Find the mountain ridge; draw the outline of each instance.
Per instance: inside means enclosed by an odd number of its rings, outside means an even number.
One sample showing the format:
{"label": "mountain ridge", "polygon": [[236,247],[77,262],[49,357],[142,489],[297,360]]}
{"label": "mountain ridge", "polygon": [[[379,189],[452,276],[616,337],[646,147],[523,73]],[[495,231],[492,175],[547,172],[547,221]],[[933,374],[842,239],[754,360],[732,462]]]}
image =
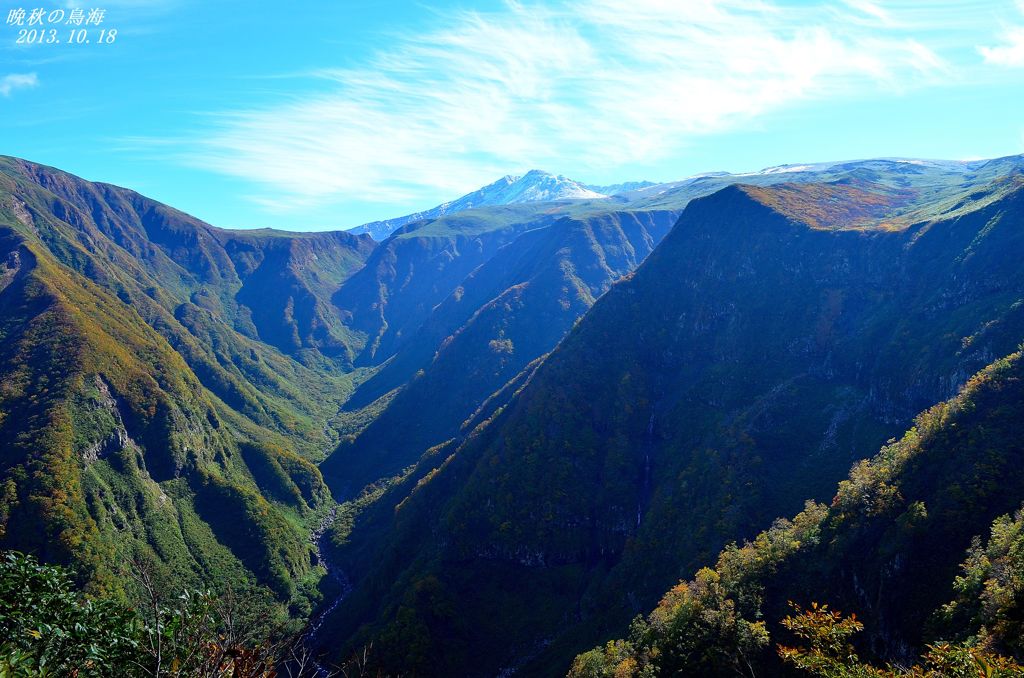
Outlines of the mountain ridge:
{"label": "mountain ridge", "polygon": [[[857,449],[877,448],[922,409],[952,394],[968,375],[1017,345],[1024,333],[1020,303],[1024,282],[1014,262],[1023,245],[1017,223],[1024,207],[1019,185],[974,210],[892,230],[875,214],[868,229],[856,220],[825,228],[810,217],[817,209],[781,213],[743,187],[731,187],[691,202],[674,228],[631,277],[611,288],[532,375],[517,397],[465,440],[454,440],[428,452],[407,480],[389,490],[340,552],[356,581],[356,591],[339,609],[334,628],[351,643],[374,642],[386,670],[434,674],[487,675],[514,664],[523,675],[551,675],[605,628],[623,628],[642,600],[654,602],[678,574],[708,561],[727,540],[753,535],[752,526],[782,513],[774,508],[824,495],[854,461]],[[808,185],[812,196],[827,203],[836,187]],[[410,646],[436,648],[410,656]],[[948,321],[942,309],[961,307]],[[881,197],[890,189],[867,186]],[[765,190],[791,193],[785,185]]]}
{"label": "mountain ridge", "polygon": [[[606,638],[621,637],[632,615],[650,610],[674,581],[713,561],[727,541],[753,538],[777,515],[794,515],[803,499],[825,500],[857,457],[907,428],[915,414],[953,395],[979,369],[1014,350],[1024,333],[1024,276],[1019,269],[1024,213],[1024,157],[972,163],[875,160],[772,168],[745,176],[712,173],[669,184],[618,187],[611,198],[525,202],[470,208],[404,224],[379,244],[366,234],[219,229],[131,191],[16,159],[0,159],[0,544],[71,566],[90,590],[120,595],[119,564],[138,556],[154,563],[166,581],[256,589],[282,613],[302,618],[334,595],[324,562],[343,567],[353,589],[325,618],[315,638],[336,653],[373,644],[391,671],[482,676],[512,668],[527,676],[564,671],[574,656]],[[314,550],[307,535],[320,534],[336,507],[339,518]]]}
{"label": "mountain ridge", "polygon": [[379,241],[386,239],[391,233],[408,224],[485,206],[508,205],[530,202],[546,202],[562,200],[586,200],[603,199],[609,197],[563,176],[534,169],[521,176],[508,175],[475,191],[449,202],[445,202],[431,209],[387,220],[372,222],[351,228],[348,232],[369,234]]}
{"label": "mountain ridge", "polygon": [[[291,324],[301,342],[282,350],[269,343],[268,327],[235,297],[275,250],[280,250],[279,271],[291,271],[289,297],[316,296],[320,271],[306,263],[313,254],[338,277],[363,257],[371,239],[347,234],[267,238],[256,233],[222,231],[126,189],[90,183],[46,166],[0,158],[0,280],[1,370],[4,386],[0,395],[0,468],[4,480],[0,543],[73,567],[81,584],[114,596],[128,594],[122,568],[136,558],[152,563],[157,577],[172,586],[207,585],[268,592],[274,614],[307,614],[318,599],[318,569],[305,532],[332,501],[312,458],[333,440],[326,422],[336,402],[351,388],[342,357],[331,357],[329,345],[298,318]],[[295,303],[282,299],[282,310]]]}
{"label": "mountain ridge", "polygon": [[345,442],[320,466],[338,497],[345,497],[382,477],[391,476],[416,460],[423,451],[459,433],[460,427],[492,395],[536,359],[549,352],[612,283],[631,272],[656,247],[677,217],[674,211],[610,212],[599,215],[564,217],[547,226],[527,231],[502,247],[465,277],[454,291],[435,306],[418,331],[377,374],[359,386],[352,398],[357,404],[406,384],[376,419],[350,443]]}

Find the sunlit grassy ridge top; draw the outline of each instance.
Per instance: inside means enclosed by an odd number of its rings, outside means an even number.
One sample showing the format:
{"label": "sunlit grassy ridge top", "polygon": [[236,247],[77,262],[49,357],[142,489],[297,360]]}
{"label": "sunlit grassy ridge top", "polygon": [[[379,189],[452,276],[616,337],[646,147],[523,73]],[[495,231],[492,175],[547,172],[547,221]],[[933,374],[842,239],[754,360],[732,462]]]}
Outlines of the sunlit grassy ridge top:
{"label": "sunlit grassy ridge top", "polygon": [[861,230],[898,228],[907,224],[899,217],[899,211],[911,204],[917,195],[916,191],[904,189],[890,189],[878,184],[846,182],[821,184],[781,184],[770,187],[743,186],[742,190],[753,198],[792,219],[803,222],[815,229],[838,230]]}

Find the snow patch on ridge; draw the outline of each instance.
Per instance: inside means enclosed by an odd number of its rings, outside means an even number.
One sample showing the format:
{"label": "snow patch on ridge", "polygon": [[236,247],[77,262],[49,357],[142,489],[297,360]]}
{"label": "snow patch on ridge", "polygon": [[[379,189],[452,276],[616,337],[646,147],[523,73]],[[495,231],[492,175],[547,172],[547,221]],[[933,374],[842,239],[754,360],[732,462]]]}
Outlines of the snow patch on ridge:
{"label": "snow patch on ridge", "polygon": [[417,221],[434,218],[470,209],[489,206],[568,200],[588,200],[607,199],[608,195],[594,191],[579,183],[561,175],[555,175],[539,170],[532,170],[521,176],[508,175],[474,192],[465,195],[453,201],[443,203],[431,209],[390,220],[368,223],[349,230],[353,233],[368,233],[377,240],[382,240],[402,226]]}

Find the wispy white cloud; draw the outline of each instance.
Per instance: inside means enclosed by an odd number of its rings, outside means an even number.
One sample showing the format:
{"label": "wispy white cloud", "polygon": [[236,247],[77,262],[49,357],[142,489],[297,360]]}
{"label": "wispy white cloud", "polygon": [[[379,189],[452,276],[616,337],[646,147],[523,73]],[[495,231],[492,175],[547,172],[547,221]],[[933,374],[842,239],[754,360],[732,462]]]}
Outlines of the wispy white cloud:
{"label": "wispy white cloud", "polygon": [[499,12],[451,14],[434,33],[401,37],[360,67],[317,71],[318,93],[267,108],[221,112],[188,152],[189,163],[261,184],[260,203],[278,209],[351,199],[380,200],[455,193],[478,184],[481,178],[531,166],[563,167],[568,156],[578,165],[601,168],[671,156],[696,137],[734,128],[772,111],[806,101],[851,96],[884,88],[894,91],[941,79],[946,63],[878,2],[860,0],[796,7],[767,0],[570,0],[553,9],[511,1]]}
{"label": "wispy white cloud", "polygon": [[1024,67],[1024,26],[1012,26],[1005,29],[1002,36],[1002,43],[994,46],[982,46],[977,49],[986,62],[990,64],[1009,67]]}
{"label": "wispy white cloud", "polygon": [[1003,44],[990,47],[980,47],[979,50],[986,62],[997,65],[1013,67],[1024,67],[1024,26],[1016,26],[1006,30]]}
{"label": "wispy white cloud", "polygon": [[15,90],[34,87],[38,86],[38,78],[36,73],[17,73],[6,75],[0,78],[0,95],[7,97],[11,95]]}
{"label": "wispy white cloud", "polygon": [[870,0],[843,0],[844,4],[853,9],[861,13],[870,19],[876,20],[885,25],[889,26],[893,24],[893,20],[889,12],[879,4]]}
{"label": "wispy white cloud", "polygon": [[[992,46],[978,46],[978,51],[986,63],[999,66],[1010,67],[1024,67],[1024,25],[1012,25],[1005,25],[1000,37],[1000,43]],[[1024,15],[1024,0],[1015,0],[1018,13]]]}

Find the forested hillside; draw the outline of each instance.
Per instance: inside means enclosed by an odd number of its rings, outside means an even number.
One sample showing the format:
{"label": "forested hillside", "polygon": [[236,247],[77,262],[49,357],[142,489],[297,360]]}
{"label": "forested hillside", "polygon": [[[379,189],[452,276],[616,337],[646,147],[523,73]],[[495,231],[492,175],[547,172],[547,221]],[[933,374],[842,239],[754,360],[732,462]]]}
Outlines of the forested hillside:
{"label": "forested hillside", "polygon": [[339,496],[348,496],[370,483],[395,474],[416,461],[426,449],[458,435],[488,399],[540,357],[549,352],[610,285],[633,270],[650,253],[675,221],[676,211],[645,212],[615,212],[563,218],[546,227],[532,229],[501,248],[464,278],[451,294],[433,307],[429,316],[387,365],[358,389],[352,401],[359,402],[365,392],[384,392],[404,386],[377,418],[353,440],[344,442],[322,466]]}
{"label": "forested hillside", "polygon": [[[80,585],[116,595],[125,594],[122,567],[139,558],[153,562],[170,586],[267,587],[295,614],[308,614],[323,597],[322,570],[307,534],[325,518],[334,503],[315,465],[345,433],[362,429],[377,410],[345,403],[394,351],[409,344],[408,335],[421,337],[416,349],[429,358],[448,336],[420,329],[445,297],[463,297],[460,282],[522,233],[544,232],[568,207],[495,208],[492,213],[418,224],[378,248],[371,238],[342,232],[294,233],[272,230],[228,231],[214,227],[125,189],[85,181],[61,171],[7,157],[0,166],[3,270],[1,289],[4,387],[0,413],[3,489],[0,544],[73,567]],[[547,328],[538,346],[521,345],[517,357],[528,362],[551,348],[608,283],[632,269],[652,248],[671,222],[670,211],[632,217],[635,228],[603,230],[585,240],[598,271],[580,274],[591,286],[582,292],[565,291],[564,318]],[[455,333],[498,293],[531,273],[502,269],[453,313],[448,313],[446,332]],[[501,371],[501,353],[488,350],[481,359],[499,358],[498,374],[456,399],[441,427],[456,426],[520,368],[517,362]],[[371,454],[364,479],[377,480],[395,461]],[[357,300],[366,280],[384,295],[363,309]],[[397,369],[375,381],[404,385],[429,359],[406,374]],[[560,266],[552,250],[533,267]],[[414,444],[402,452],[413,461],[422,449]],[[343,478],[349,486],[360,481],[353,472]]]}
{"label": "forested hillside", "polygon": [[[635,622],[629,640],[612,642],[576,658],[571,676],[708,675],[815,675],[798,671],[784,649],[801,639],[780,623],[794,608],[825,604],[859,620],[865,629],[854,638],[861,663],[912,665],[928,644],[963,643],[985,652],[1024,658],[1020,574],[1024,565],[1022,444],[1019,432],[1024,415],[1024,373],[1019,352],[996,362],[972,378],[957,397],[927,410],[915,419],[913,428],[869,460],[856,464],[829,504],[811,502],[791,520],[781,519],[748,543],[728,546],[719,556],[714,569],[705,568],[667,593],[646,621]],[[825,675],[868,675],[866,669],[854,674],[848,657],[835,656]],[[821,629],[835,629],[839,625],[826,622]]]}
{"label": "forested hillside", "polygon": [[362,518],[340,550],[346,566],[362,582],[336,614],[338,638],[350,637],[349,648],[372,641],[389,671],[482,675],[513,667],[525,675],[563,671],[574,654],[653,605],[664,589],[710,560],[726,542],[752,536],[777,515],[796,511],[806,498],[825,499],[853,462],[908,426],[916,412],[953,395],[969,375],[1017,346],[1022,335],[1024,280],[1016,263],[1022,242],[1020,182],[1012,177],[942,195],[872,182],[856,176],[828,183],[729,188],[690,204],[672,231],[632,278],[613,287],[531,377],[519,395],[464,442],[454,441],[429,452],[408,480],[394,487]]}
{"label": "forested hillside", "polygon": [[[84,182],[61,172],[14,160],[3,161],[2,232],[3,285],[0,289],[3,389],[0,395],[0,419],[4,497],[0,519],[0,543],[75,567],[80,582],[98,591],[124,594],[123,566],[134,558],[153,562],[164,580],[179,585],[266,586],[281,603],[308,611],[319,596],[307,528],[332,501],[311,456],[327,442],[323,424],[346,389],[343,343],[318,320],[317,287],[343,276],[367,254],[369,240],[346,235],[314,236],[249,232],[236,238],[123,189]],[[240,301],[268,270],[273,268],[274,288],[287,296],[253,310]],[[272,346],[281,328],[290,328],[293,343]],[[316,260],[330,267],[322,275],[305,260]]]}
{"label": "forested hillside", "polygon": [[[613,198],[500,205],[409,221],[382,242],[349,233],[219,229],[130,191],[17,159],[0,158],[0,546],[39,558],[6,555],[7,586],[51,585],[117,626],[112,644],[148,642],[139,570],[164,591],[201,591],[196,601],[237,600],[277,631],[251,634],[232,651],[277,662],[278,640],[312,618],[302,645],[384,675],[629,675],[799,672],[845,659],[808,641],[820,628],[854,644],[859,659],[841,670],[979,659],[1015,674],[1021,492],[1015,477],[1018,347],[1024,335],[1024,186],[1020,157],[969,163],[874,160],[731,175],[717,174],[619,192]],[[5,661],[34,661],[52,651],[23,638]],[[954,643],[933,657],[924,645],[941,640]],[[74,602],[59,623],[78,619]]]}

